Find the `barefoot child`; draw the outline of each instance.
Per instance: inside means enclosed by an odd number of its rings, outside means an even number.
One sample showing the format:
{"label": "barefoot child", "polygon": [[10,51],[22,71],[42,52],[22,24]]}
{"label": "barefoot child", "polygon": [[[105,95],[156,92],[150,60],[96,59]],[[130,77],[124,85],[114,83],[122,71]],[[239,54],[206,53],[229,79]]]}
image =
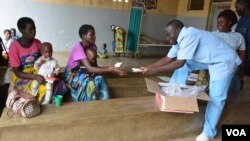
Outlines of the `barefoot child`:
{"label": "barefoot child", "polygon": [[[52,55],[53,51],[51,43],[47,42],[45,42],[41,44],[41,52],[42,56],[35,62],[34,67],[38,72],[38,74],[43,76],[45,78],[46,82],[46,93],[44,101],[42,104],[47,104],[50,102],[53,90],[53,82],[55,79],[55,77],[59,75],[59,68],[58,63],[56,59],[52,58]],[[38,88],[40,84],[38,81],[34,81],[32,84],[32,95],[36,95]]]}

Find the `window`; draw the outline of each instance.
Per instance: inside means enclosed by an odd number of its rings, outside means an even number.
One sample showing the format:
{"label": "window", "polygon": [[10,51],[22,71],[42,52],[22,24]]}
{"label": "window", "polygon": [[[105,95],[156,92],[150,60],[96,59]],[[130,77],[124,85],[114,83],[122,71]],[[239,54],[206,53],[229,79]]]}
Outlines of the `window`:
{"label": "window", "polygon": [[220,2],[232,2],[232,0],[213,0],[213,3]]}
{"label": "window", "polygon": [[203,10],[204,8],[204,0],[189,0],[188,6],[188,10]]}

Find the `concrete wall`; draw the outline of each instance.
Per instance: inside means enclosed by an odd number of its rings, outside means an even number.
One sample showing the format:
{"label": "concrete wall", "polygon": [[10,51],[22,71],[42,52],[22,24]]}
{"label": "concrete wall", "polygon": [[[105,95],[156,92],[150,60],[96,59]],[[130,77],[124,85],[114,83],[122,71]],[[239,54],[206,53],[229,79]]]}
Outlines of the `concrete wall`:
{"label": "concrete wall", "polygon": [[[80,39],[78,36],[78,29],[83,24],[91,24],[96,28],[97,38],[96,42],[99,47],[104,42],[108,44],[108,50],[111,51],[112,33],[110,29],[110,24],[115,24],[124,27],[126,30],[128,27],[131,2],[127,4],[121,3],[115,3],[110,0],[34,0],[1,0],[0,11],[0,17],[1,21],[0,26],[0,34],[5,29],[13,27],[17,28],[16,25],[17,20],[21,17],[26,16],[33,18],[37,27],[37,35],[36,37],[42,41],[48,41],[52,42],[56,51],[70,51],[73,44]],[[163,30],[166,23],[175,18],[182,20],[186,25],[204,29],[206,29],[208,16],[210,11],[211,0],[205,0],[204,10],[192,11],[187,11],[188,0],[175,1],[171,0],[158,0],[158,8],[154,10],[148,10],[146,15],[143,16],[141,28],[141,33],[149,35],[159,40],[165,40],[165,34]],[[233,9],[235,0],[231,4]]]}
{"label": "concrete wall", "polygon": [[[54,4],[72,5],[88,7],[103,8],[109,9],[124,10],[130,10],[130,9],[132,6],[132,1],[134,0],[127,0],[129,1],[128,3],[122,2],[117,2],[119,1],[114,2],[113,0],[29,0],[31,1],[47,3]],[[156,9],[152,9],[147,11],[147,13],[163,14],[172,15],[176,15],[177,11],[178,3],[179,5],[179,0],[157,0],[157,5]]]}
{"label": "concrete wall", "polygon": [[232,10],[235,10],[235,4],[236,0],[232,0],[231,7]]}
{"label": "concrete wall", "polygon": [[190,26],[202,29],[206,29],[207,23],[207,17],[201,17],[185,16],[178,16],[177,18],[183,22],[186,26]]}
{"label": "concrete wall", "polygon": [[[70,51],[73,44],[80,39],[78,36],[78,31],[79,27],[83,24],[91,24],[95,27],[96,31],[97,38],[96,42],[99,47],[104,42],[108,44],[108,50],[111,51],[112,31],[111,33],[110,26],[111,24],[120,25],[126,29],[128,28],[129,18],[130,11],[126,10],[119,10],[100,8],[87,7],[72,5],[55,4],[51,3],[45,3],[35,2],[28,0],[1,0],[0,11],[0,17],[1,21],[0,26],[0,33],[5,29],[13,27],[17,28],[16,23],[19,18],[25,16],[31,17],[35,22],[37,29],[37,35],[36,37],[42,41],[50,41],[54,46],[54,51]],[[162,14],[151,13],[153,14],[146,14],[143,18],[141,32],[152,36],[157,39],[161,40],[165,40],[165,34],[163,30],[164,27],[167,22],[176,17],[172,15]]]}
{"label": "concrete wall", "polygon": [[[208,23],[209,18],[212,18],[213,20],[213,12],[215,11],[212,11],[212,0],[204,0],[204,9],[202,10],[188,10],[188,1],[190,0],[181,0],[178,5],[177,18],[183,21],[187,26],[191,26],[196,27],[202,29],[208,29],[206,28],[213,26],[207,24],[211,24],[213,23]],[[234,10],[235,10],[235,1],[237,0],[232,0],[231,5],[231,9]],[[216,15],[215,15],[216,17],[218,16]],[[213,24],[215,24],[214,22]]]}

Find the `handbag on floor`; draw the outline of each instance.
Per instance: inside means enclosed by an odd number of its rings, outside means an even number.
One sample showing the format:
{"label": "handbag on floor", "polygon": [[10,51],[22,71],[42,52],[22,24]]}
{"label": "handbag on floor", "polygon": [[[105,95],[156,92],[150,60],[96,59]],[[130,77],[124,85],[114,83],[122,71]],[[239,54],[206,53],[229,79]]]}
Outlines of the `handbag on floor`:
{"label": "handbag on floor", "polygon": [[[12,117],[14,114],[18,114],[22,116],[23,117],[30,118],[35,116],[39,114],[40,114],[40,108],[39,103],[37,98],[17,88],[14,88],[9,94],[6,102],[6,106],[8,109],[7,113],[8,117]],[[12,113],[10,116],[10,111],[12,111]]]}

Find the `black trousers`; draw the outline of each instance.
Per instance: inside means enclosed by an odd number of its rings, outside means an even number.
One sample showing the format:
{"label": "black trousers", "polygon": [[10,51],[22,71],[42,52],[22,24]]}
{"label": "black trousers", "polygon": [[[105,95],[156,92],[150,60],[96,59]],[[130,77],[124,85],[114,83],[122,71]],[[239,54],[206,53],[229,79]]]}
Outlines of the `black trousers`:
{"label": "black trousers", "polygon": [[5,106],[5,104],[7,99],[9,86],[11,84],[8,83],[6,84],[0,85],[0,93],[1,91],[0,96],[0,108],[6,107]]}

